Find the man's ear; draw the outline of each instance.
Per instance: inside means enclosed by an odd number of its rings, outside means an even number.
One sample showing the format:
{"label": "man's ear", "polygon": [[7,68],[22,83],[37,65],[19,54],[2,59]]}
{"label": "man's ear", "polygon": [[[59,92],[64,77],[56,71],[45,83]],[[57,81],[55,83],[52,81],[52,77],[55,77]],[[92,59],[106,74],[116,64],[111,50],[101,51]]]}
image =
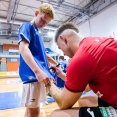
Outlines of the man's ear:
{"label": "man's ear", "polygon": [[37,9],[35,12],[35,16],[36,16],[40,13],[39,12]]}
{"label": "man's ear", "polygon": [[60,39],[66,44],[67,44],[67,40],[65,36],[60,35]]}

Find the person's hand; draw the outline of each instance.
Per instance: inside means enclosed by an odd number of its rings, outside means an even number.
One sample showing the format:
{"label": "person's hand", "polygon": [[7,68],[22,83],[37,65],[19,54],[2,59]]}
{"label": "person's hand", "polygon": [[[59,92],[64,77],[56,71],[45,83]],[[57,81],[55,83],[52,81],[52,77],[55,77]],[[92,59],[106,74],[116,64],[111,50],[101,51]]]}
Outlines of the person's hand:
{"label": "person's hand", "polygon": [[114,32],[108,37],[113,38],[116,40],[117,40],[117,31],[116,33]]}
{"label": "person's hand", "polygon": [[117,39],[117,32],[112,34],[114,35],[114,38],[116,41]]}
{"label": "person's hand", "polygon": [[56,81],[55,78],[52,78],[53,83],[56,85]]}
{"label": "person's hand", "polygon": [[50,81],[47,75],[46,76],[46,72],[45,74],[41,69],[41,71],[36,73],[36,75],[35,73],[36,77],[40,83],[44,83],[46,85],[50,83]]}
{"label": "person's hand", "polygon": [[57,66],[51,66],[52,71],[57,74],[57,76],[61,78],[62,77],[64,73],[61,68],[60,66],[55,67]]}

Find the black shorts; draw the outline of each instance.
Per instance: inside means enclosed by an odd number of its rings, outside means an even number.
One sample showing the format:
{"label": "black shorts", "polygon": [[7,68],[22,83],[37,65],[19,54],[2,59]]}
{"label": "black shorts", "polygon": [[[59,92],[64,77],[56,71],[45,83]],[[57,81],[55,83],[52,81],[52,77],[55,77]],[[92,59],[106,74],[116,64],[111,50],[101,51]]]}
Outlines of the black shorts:
{"label": "black shorts", "polygon": [[108,106],[110,105],[99,98],[98,99],[98,107],[81,107],[79,111],[79,117],[117,117],[117,109],[112,108],[114,107]]}

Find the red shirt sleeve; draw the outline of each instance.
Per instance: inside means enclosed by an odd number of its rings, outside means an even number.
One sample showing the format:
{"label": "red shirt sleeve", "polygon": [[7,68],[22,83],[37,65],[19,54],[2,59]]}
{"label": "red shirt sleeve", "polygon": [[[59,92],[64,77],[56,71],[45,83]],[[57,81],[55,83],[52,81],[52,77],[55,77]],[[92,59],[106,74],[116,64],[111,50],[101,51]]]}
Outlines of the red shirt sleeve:
{"label": "red shirt sleeve", "polygon": [[86,86],[90,80],[90,79],[95,77],[97,72],[96,65],[97,67],[97,63],[94,57],[88,52],[82,48],[79,48],[72,59],[67,69],[66,77],[67,75],[65,86],[69,91],[74,92],[80,92],[84,91],[84,90]]}

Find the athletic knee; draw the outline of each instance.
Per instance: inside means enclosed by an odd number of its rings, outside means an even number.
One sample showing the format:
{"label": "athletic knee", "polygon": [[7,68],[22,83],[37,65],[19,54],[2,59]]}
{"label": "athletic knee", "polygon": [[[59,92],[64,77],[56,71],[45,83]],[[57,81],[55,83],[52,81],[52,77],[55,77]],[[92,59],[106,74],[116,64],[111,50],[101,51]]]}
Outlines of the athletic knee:
{"label": "athletic knee", "polygon": [[83,103],[87,104],[85,102],[86,99],[83,97],[81,97],[78,101],[78,106],[81,107],[85,104]]}

